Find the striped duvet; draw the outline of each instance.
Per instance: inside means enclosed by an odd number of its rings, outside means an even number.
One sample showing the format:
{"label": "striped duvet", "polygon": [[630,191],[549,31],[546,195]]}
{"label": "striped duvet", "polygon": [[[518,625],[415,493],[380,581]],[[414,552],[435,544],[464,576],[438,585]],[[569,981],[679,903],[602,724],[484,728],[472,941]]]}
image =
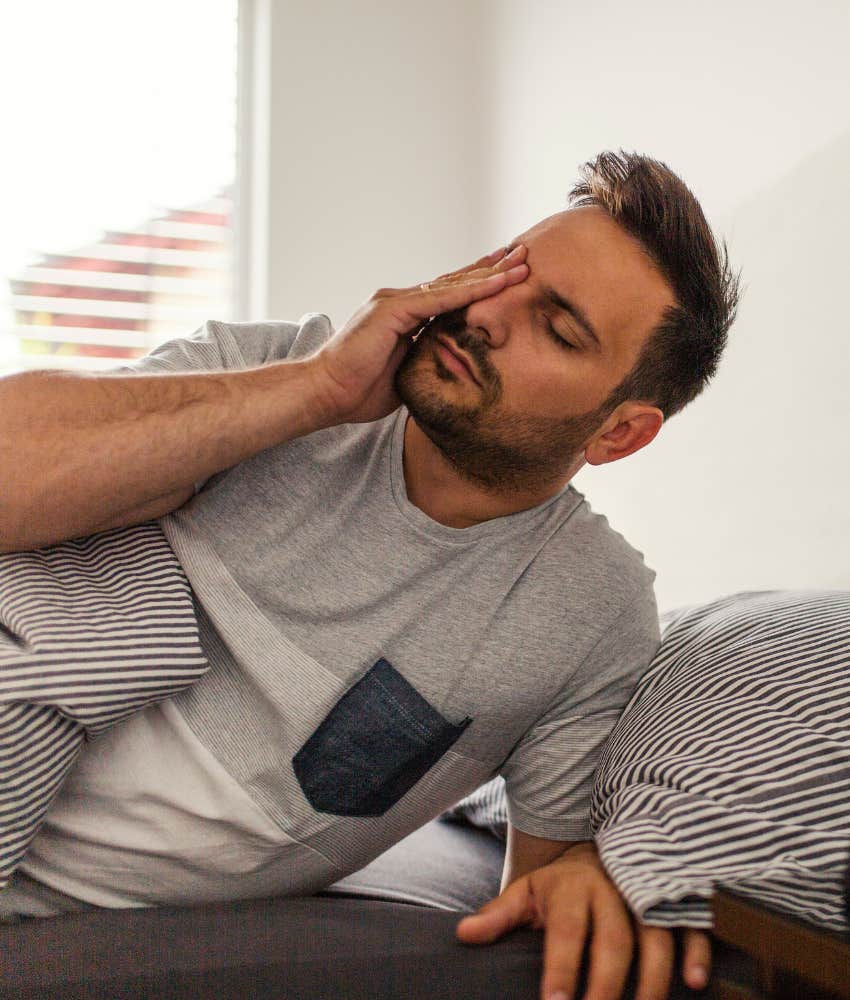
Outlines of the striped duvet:
{"label": "striped duvet", "polygon": [[[850,865],[850,592],[787,591],[738,594],[664,616],[662,645],[608,741],[595,777],[591,821],[602,862],[634,913],[651,925],[711,927],[710,899],[717,888],[728,888],[772,907],[835,930],[848,929],[844,882]],[[507,819],[503,780],[495,778],[449,811],[445,818],[467,821],[503,837]]]}
{"label": "striped duvet", "polygon": [[38,829],[53,798],[86,740],[141,708],[178,692],[204,674],[209,666],[200,646],[190,586],[157,521],[126,529],[118,529],[28,552],[0,555],[0,888],[5,885]]}

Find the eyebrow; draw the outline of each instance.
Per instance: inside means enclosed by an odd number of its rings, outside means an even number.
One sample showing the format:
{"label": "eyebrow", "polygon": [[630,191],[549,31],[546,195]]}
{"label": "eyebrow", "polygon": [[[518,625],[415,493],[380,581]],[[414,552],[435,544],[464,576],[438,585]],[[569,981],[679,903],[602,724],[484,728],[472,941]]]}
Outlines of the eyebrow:
{"label": "eyebrow", "polygon": [[[551,287],[543,287],[542,296],[558,309],[570,315],[593,341],[597,348],[601,350],[601,342],[593,326],[582,309]],[[513,241],[506,249],[506,253],[510,252],[520,241]]]}

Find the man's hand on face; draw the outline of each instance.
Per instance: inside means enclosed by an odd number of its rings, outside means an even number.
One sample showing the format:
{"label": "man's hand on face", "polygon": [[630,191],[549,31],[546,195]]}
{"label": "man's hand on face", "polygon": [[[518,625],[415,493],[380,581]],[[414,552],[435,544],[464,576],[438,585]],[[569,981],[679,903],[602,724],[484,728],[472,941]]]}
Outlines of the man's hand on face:
{"label": "man's hand on face", "polygon": [[329,424],[374,421],[388,415],[401,404],[392,384],[395,372],[411,344],[411,337],[430,317],[464,308],[478,300],[495,294],[527,277],[526,248],[521,245],[508,254],[502,248],[463,268],[412,288],[395,289],[387,288],[378,290],[333,337],[310,360],[317,397]]}
{"label": "man's hand on face", "polygon": [[[513,928],[526,925],[545,929],[543,978],[541,984],[541,1000],[573,1000],[586,938],[590,935],[589,964],[584,1000],[616,1000],[622,995],[637,938],[638,978],[635,1000],[659,1000],[668,996],[672,975],[675,949],[672,931],[640,924],[635,927],[620,895],[602,867],[594,845],[588,841],[572,845],[559,859],[515,880],[497,898],[488,902],[475,914],[461,920],[456,931],[459,939],[466,944],[491,943]],[[710,939],[704,932],[688,929],[684,931],[682,973],[684,981],[691,989],[701,989],[707,984],[711,959]]]}

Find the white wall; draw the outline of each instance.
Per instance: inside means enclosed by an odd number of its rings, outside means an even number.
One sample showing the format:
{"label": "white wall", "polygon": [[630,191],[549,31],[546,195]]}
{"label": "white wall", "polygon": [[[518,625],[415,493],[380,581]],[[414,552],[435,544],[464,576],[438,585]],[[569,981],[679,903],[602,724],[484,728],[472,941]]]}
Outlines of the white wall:
{"label": "white wall", "polygon": [[259,29],[250,70],[255,74],[254,140],[258,143],[258,205],[265,216],[254,220],[255,227],[267,226],[267,250],[252,264],[255,289],[251,314],[289,319],[310,311],[327,312],[338,327],[377,287],[414,284],[462,264],[492,248],[480,245],[488,197],[486,163],[483,74],[486,32],[482,32],[479,3],[432,0],[423,5],[382,0],[253,0],[244,7],[256,10]]}
{"label": "white wall", "polygon": [[678,170],[698,195],[708,216],[714,220],[779,176],[802,157],[844,132],[850,120],[850,67],[846,52],[850,29],[850,5],[843,0],[714,0],[708,4],[677,0],[595,0],[591,3],[544,0],[496,0],[487,6],[495,39],[490,65],[498,70],[490,92],[497,105],[498,127],[492,160],[496,198],[492,219],[497,229],[517,227],[560,206],[574,177],[576,165],[602,149],[620,147],[650,153]]}
{"label": "white wall", "polygon": [[743,267],[747,292],[716,384],[665,428],[652,447],[618,465],[580,472],[578,484],[658,571],[659,604],[667,606],[746,588],[850,585],[850,463],[847,459],[848,320],[844,290],[849,269],[850,69],[845,50],[850,31],[850,4],[716,1],[708,6],[663,0],[552,3],[545,0],[406,3],[287,0],[249,0],[267,17],[255,68],[262,70],[262,45],[269,47],[268,100],[258,104],[257,130],[267,133],[267,254],[253,271],[260,279],[253,314],[289,318],[317,308],[339,324],[379,285],[411,284],[481,254],[562,206],[579,164],[603,148],[637,149],[665,160],[694,188],[712,222],[729,236],[733,262]]}
{"label": "white wall", "polygon": [[495,174],[490,236],[518,230],[561,206],[579,163],[603,148],[639,149],[666,161],[693,187],[714,226],[728,233],[733,263],[743,268],[747,291],[717,380],[707,393],[669,423],[652,447],[614,466],[582,470],[576,483],[656,568],[659,603],[663,607],[747,588],[850,586],[850,470],[846,399],[850,373],[850,331],[845,290],[850,274],[850,140],[850,67],[845,52],[850,30],[850,4],[715,1],[708,5],[652,0],[634,4],[597,0],[595,4],[499,1],[492,63],[499,68],[493,162]]}
{"label": "white wall", "polygon": [[850,170],[850,129],[844,136],[809,157],[734,211],[729,233],[736,262],[743,269],[747,287],[718,378],[704,395],[669,423],[653,446],[614,467],[581,472],[577,481],[630,539],[641,545],[658,572],[658,598],[666,605],[737,590],[850,585],[850,472],[847,407],[850,378],[850,321],[845,303],[850,267],[850,205],[846,185]]}

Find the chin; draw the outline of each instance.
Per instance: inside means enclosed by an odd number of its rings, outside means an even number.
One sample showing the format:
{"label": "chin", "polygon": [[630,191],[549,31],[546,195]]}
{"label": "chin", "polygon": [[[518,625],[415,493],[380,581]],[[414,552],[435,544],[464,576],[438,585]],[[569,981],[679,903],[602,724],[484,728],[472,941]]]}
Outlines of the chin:
{"label": "chin", "polygon": [[443,432],[454,430],[460,424],[469,424],[475,420],[476,412],[458,405],[452,398],[452,388],[459,383],[450,373],[446,378],[435,367],[430,357],[425,356],[425,351],[416,350],[418,343],[404,358],[395,375],[394,387],[399,398],[420,426]]}

